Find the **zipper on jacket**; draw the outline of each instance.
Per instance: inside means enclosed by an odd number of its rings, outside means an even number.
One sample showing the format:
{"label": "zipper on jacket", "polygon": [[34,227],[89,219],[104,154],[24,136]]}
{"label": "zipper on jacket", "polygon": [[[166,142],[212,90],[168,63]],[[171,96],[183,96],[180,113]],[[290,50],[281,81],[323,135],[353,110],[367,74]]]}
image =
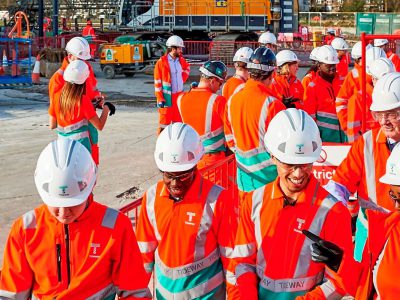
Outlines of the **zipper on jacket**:
{"label": "zipper on jacket", "polygon": [[67,277],[68,281],[67,282],[69,288],[70,280],[70,262],[69,251],[70,253],[69,244],[69,229],[67,224],[64,225],[65,235],[66,253],[67,272]]}
{"label": "zipper on jacket", "polygon": [[61,272],[61,246],[60,244],[56,244],[56,249],[57,265],[57,270],[58,282],[60,282],[62,281]]}

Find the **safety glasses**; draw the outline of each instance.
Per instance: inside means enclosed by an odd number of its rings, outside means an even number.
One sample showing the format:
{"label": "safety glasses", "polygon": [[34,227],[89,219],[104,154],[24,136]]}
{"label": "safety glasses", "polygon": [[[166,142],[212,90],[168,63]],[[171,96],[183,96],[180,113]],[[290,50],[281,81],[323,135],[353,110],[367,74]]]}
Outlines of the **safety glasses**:
{"label": "safety glasses", "polygon": [[396,196],[394,191],[390,189],[388,193],[389,193],[390,198],[395,202],[400,203],[400,198]]}
{"label": "safety glasses", "polygon": [[399,110],[391,110],[393,111],[378,112],[374,111],[373,110],[372,115],[375,121],[381,121],[382,119],[392,121],[398,121],[400,118],[400,114]]}
{"label": "safety glasses", "polygon": [[278,162],[281,168],[288,172],[292,172],[296,170],[296,169],[300,169],[304,171],[307,170],[311,169],[313,165],[312,163],[308,164],[287,164],[282,162],[278,159],[275,156],[275,158]]}
{"label": "safety glasses", "polygon": [[192,178],[194,171],[193,169],[189,171],[179,175],[174,175],[170,173],[165,172],[161,172],[165,181],[171,181],[175,180],[178,181],[183,182],[187,181]]}

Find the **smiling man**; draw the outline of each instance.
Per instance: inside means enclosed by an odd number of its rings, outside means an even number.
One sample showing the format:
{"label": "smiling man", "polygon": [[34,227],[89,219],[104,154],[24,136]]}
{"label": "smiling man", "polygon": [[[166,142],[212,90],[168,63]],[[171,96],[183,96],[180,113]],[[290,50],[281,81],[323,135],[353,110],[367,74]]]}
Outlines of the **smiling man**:
{"label": "smiling man", "polygon": [[[312,172],[313,163],[319,158],[322,145],[317,125],[307,113],[293,108],[280,112],[272,119],[264,139],[266,147],[277,167],[278,176],[276,180],[246,195],[241,207],[239,224],[232,263],[242,299],[339,299],[346,293],[341,283],[341,274],[352,260],[352,246],[350,224],[350,215],[345,206],[321,187]],[[336,244],[331,249],[319,249],[320,253],[326,253],[325,262],[329,269],[319,260],[315,261],[314,256],[318,256],[311,247],[316,245],[302,233],[307,230],[319,236],[327,242]],[[330,251],[335,248],[340,250],[334,255],[329,255]]]}
{"label": "smiling man", "polygon": [[148,276],[154,271],[155,281],[155,298],[160,299],[225,299],[226,291],[229,299],[237,299],[236,289],[228,281],[229,275],[228,266],[233,250],[233,246],[237,225],[237,218],[233,201],[225,190],[202,177],[195,167],[204,154],[204,147],[198,133],[189,125],[177,122],[166,127],[158,137],[154,155],[156,163],[162,174],[162,180],[148,189],[143,198],[142,206],[137,227],[138,242]]}

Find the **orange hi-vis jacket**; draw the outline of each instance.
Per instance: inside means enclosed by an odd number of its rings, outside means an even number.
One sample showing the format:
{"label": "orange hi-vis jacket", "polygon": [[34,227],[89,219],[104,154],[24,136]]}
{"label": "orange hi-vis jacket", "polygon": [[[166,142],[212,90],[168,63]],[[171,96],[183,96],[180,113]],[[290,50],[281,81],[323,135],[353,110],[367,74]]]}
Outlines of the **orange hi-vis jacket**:
{"label": "orange hi-vis jacket", "polygon": [[84,27],[82,31],[82,36],[85,37],[90,36],[91,38],[95,38],[96,36],[94,28],[90,25],[88,25]]}
{"label": "orange hi-vis jacket", "polygon": [[388,59],[390,59],[394,65],[396,72],[400,72],[400,59],[397,54],[391,51],[387,51],[387,55]]}
{"label": "orange hi-vis jacket", "polygon": [[[168,56],[166,56],[170,54],[165,54],[158,60],[155,66],[154,71],[154,82],[155,94],[157,102],[166,102],[166,106],[171,106],[172,102],[172,94],[171,75],[170,68],[168,60]],[[182,77],[184,83],[189,77],[190,68],[189,64],[185,60],[182,55],[179,59],[182,69]]]}
{"label": "orange hi-vis jacket", "polygon": [[[336,97],[336,111],[340,124],[348,139],[348,142],[353,143],[361,134],[361,129],[362,125],[361,123],[363,110],[362,108],[361,85],[362,80],[361,73],[361,68],[359,65],[355,64],[351,72],[348,73]],[[369,108],[372,102],[372,92],[373,88],[372,83],[367,81],[367,85],[366,102],[367,108],[366,110],[367,114],[366,118],[367,122],[366,127],[368,129],[374,128],[376,125],[369,110]]]}
{"label": "orange hi-vis jacket", "polygon": [[269,124],[273,117],[280,111],[286,109],[281,101],[271,96],[270,91],[262,83],[250,78],[246,83],[244,88],[228,100],[225,115],[225,132],[227,140],[233,139],[235,156],[237,164],[237,182],[239,190],[247,192],[255,189],[272,181],[276,178],[276,167],[272,162],[271,158],[265,147],[263,140]]}
{"label": "orange hi-vis jacket", "polygon": [[279,75],[278,73],[274,78],[271,84],[271,88],[274,92],[278,99],[283,100],[281,99],[286,98],[293,97],[294,99],[298,99],[300,100],[294,103],[296,108],[300,109],[303,105],[304,89],[302,84],[300,80],[293,76]]}
{"label": "orange hi-vis jacket", "polygon": [[324,80],[318,73],[316,77],[308,86],[305,92],[304,105],[304,109],[316,122],[320,131],[322,141],[327,142],[343,142],[344,136],[339,124],[338,118],[336,114],[335,103],[336,96],[339,89],[337,77],[336,76],[332,83]]}
{"label": "orange hi-vis jacket", "polygon": [[[239,225],[237,233],[232,263],[233,263],[238,286],[242,299],[338,299],[345,294],[344,287],[341,277],[342,270],[347,270],[346,265],[353,262],[352,253],[351,219],[346,207],[320,186],[318,181],[312,176],[306,188],[297,200],[296,204],[284,206],[284,196],[279,185],[279,176],[275,181],[252,192],[247,193],[241,207]],[[337,274],[321,263],[316,263],[311,260],[311,251],[310,246],[313,242],[301,233],[305,228],[323,239],[334,243],[344,250],[343,260]]]}
{"label": "orange hi-vis jacket", "polygon": [[224,125],[223,121],[226,103],[226,99],[222,96],[212,93],[210,89],[206,88],[192,88],[190,92],[178,95],[178,108],[183,122],[192,126],[200,136],[205,149],[205,154],[216,154],[209,156],[204,156],[202,159],[205,165],[209,165],[215,163],[212,158],[217,156],[216,160],[221,159],[217,154],[223,153],[222,158],[226,156],[224,154],[226,150],[225,144]]}
{"label": "orange hi-vis jacket", "polygon": [[353,272],[351,272],[349,280],[357,287],[356,299],[376,299],[378,295],[380,299],[396,299],[400,293],[400,288],[395,279],[399,278],[400,274],[400,269],[397,267],[400,262],[399,256],[400,234],[400,216],[399,212],[393,212],[389,214],[380,212],[367,210],[366,212],[368,220],[368,235],[367,244],[364,250],[361,264],[359,268],[353,268]]}
{"label": "orange hi-vis jacket", "polygon": [[386,168],[386,162],[390,154],[390,151],[388,146],[386,137],[379,127],[365,133],[352,145],[347,156],[337,168],[332,180],[327,184],[327,189],[339,199],[345,203],[349,199],[350,195],[356,192],[361,207],[367,209],[381,210],[382,207],[389,211],[393,210],[393,204],[387,196],[389,191],[389,186],[378,181],[385,174]]}
{"label": "orange hi-vis jacket", "polygon": [[229,299],[238,299],[238,291],[230,282],[234,281],[233,273],[228,271],[229,264],[233,249],[237,225],[237,216],[233,202],[226,191],[219,186],[205,179],[197,171],[194,181],[182,201],[176,202],[170,199],[170,194],[162,180],[148,189],[144,195],[136,233],[148,278],[154,270],[156,299],[225,299],[226,291]]}
{"label": "orange hi-vis jacket", "polygon": [[226,99],[228,100],[231,96],[235,94],[243,88],[246,81],[245,79],[240,76],[235,74],[235,75],[228,79],[224,85],[222,89],[222,96]]}
{"label": "orange hi-vis jacket", "polygon": [[14,222],[4,252],[4,262],[0,278],[0,299],[41,299],[45,300],[56,299],[114,299],[116,294],[122,299],[150,299],[151,295],[147,287],[148,281],[130,220],[124,215],[115,210],[93,201],[77,220],[68,225],[60,223],[49,212],[47,206],[43,205],[25,214]]}
{"label": "orange hi-vis jacket", "polygon": [[314,71],[310,71],[304,76],[301,82],[305,93],[306,90],[309,84],[316,78],[317,74],[318,73]]}

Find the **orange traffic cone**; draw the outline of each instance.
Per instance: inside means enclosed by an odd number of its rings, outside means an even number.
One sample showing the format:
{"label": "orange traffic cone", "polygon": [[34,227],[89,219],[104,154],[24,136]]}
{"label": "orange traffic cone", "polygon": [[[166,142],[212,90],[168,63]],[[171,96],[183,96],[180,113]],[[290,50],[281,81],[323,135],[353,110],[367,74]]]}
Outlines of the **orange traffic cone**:
{"label": "orange traffic cone", "polygon": [[3,49],[3,54],[2,63],[3,67],[9,66],[8,65],[8,60],[6,55],[6,51],[4,50]]}
{"label": "orange traffic cone", "polygon": [[38,54],[36,58],[36,61],[33,69],[32,76],[32,82],[35,84],[39,84],[40,82],[40,55]]}
{"label": "orange traffic cone", "polygon": [[20,74],[20,70],[16,60],[16,52],[14,48],[12,51],[12,60],[11,75],[14,76],[19,76]]}

